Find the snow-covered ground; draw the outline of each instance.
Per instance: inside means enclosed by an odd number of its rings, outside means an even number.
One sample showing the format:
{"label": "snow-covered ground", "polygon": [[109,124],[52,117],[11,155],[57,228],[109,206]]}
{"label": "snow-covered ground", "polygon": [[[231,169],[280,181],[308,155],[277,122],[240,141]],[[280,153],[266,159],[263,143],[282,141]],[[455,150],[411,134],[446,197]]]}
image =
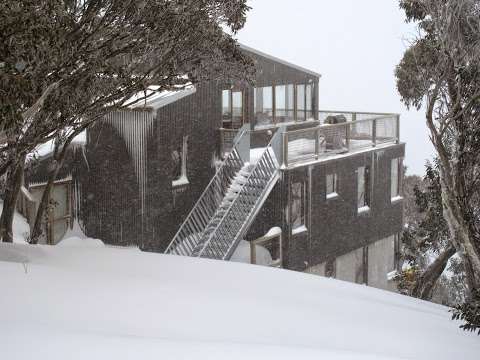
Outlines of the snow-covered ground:
{"label": "snow-covered ground", "polygon": [[[106,246],[99,240],[88,239],[76,225],[57,246],[22,244],[23,232],[28,232],[28,226],[22,217],[16,213],[14,230],[15,244],[0,244],[0,359],[276,359],[377,359],[416,359],[420,360],[463,359],[477,359],[480,352],[480,339],[475,335],[461,331],[456,322],[452,322],[447,308],[380,290],[307,274],[239,263],[215,261],[142,252],[135,248],[117,248]],[[236,256],[241,258],[241,250]]]}
{"label": "snow-covered ground", "polygon": [[436,359],[477,359],[480,352],[480,338],[457,329],[459,323],[451,322],[447,308],[371,288],[306,274],[251,265],[148,253],[135,250],[104,247],[70,247],[15,244],[0,244],[0,354],[2,359],[287,359]]}

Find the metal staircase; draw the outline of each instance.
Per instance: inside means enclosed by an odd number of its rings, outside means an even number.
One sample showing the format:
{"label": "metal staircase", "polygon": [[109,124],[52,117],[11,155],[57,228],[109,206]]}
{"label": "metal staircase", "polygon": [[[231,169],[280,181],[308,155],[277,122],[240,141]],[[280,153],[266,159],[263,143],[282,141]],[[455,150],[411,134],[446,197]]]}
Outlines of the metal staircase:
{"label": "metal staircase", "polygon": [[278,142],[279,132],[274,135],[268,145],[263,149],[259,158],[250,160],[250,132],[246,129],[242,129],[236,139],[232,150],[214,176],[173,239],[166,251],[170,254],[228,260],[247,231],[277,181],[279,177],[277,158],[272,144]]}

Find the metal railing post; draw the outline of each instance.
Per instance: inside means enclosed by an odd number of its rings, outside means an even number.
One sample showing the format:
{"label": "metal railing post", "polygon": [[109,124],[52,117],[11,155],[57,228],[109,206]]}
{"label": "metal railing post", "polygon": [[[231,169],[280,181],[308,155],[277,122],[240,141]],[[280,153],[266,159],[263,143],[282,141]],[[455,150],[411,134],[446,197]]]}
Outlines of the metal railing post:
{"label": "metal railing post", "polygon": [[319,153],[320,149],[319,144],[319,140],[320,130],[318,126],[315,130],[315,159],[318,159],[319,157]]}
{"label": "metal railing post", "polygon": [[375,147],[376,145],[376,130],[377,123],[376,119],[373,119],[372,122],[372,146]]}
{"label": "metal railing post", "polygon": [[396,116],[396,143],[398,144],[400,141],[400,116],[398,113]]}
{"label": "metal railing post", "polygon": [[346,140],[346,146],[348,150],[349,152],[350,150],[350,141],[351,133],[350,135],[351,126],[348,122],[344,125],[346,126],[345,132]]}

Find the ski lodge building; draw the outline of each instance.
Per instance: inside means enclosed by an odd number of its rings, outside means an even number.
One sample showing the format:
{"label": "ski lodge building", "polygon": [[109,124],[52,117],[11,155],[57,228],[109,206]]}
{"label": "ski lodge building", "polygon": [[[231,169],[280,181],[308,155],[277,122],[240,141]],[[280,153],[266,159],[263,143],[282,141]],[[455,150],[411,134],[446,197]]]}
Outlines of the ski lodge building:
{"label": "ski lodge building", "polygon": [[[209,82],[179,91],[159,93],[132,109],[109,114],[73,144],[51,195],[56,205],[45,224],[44,243],[57,244],[75,221],[87,236],[100,239],[107,244],[125,246],[134,245],[143,250],[216,259],[245,261],[327,276],[386,289],[394,289],[389,277],[398,266],[399,235],[402,230],[402,161],[406,145],[400,142],[399,118],[398,114],[327,111],[319,109],[319,74],[242,45],[243,50],[254,59],[256,66],[256,83]],[[47,175],[49,155],[45,154],[34,171],[26,177],[19,208],[25,213],[29,201],[39,201]]]}

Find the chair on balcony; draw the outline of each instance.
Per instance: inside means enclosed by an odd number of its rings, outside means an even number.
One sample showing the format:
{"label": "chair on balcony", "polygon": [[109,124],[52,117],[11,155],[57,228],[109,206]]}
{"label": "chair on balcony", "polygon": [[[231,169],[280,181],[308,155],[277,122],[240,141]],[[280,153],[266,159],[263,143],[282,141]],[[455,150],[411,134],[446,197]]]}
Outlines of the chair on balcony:
{"label": "chair on balcony", "polygon": [[[341,150],[345,148],[344,140],[346,131],[345,127],[339,126],[334,126],[330,128],[326,127],[322,130],[322,134],[324,138],[322,145],[324,144],[327,151],[330,150]],[[337,115],[335,116],[331,115],[326,118],[324,123],[327,125],[333,125],[338,124],[345,123],[348,121],[344,115]]]}

